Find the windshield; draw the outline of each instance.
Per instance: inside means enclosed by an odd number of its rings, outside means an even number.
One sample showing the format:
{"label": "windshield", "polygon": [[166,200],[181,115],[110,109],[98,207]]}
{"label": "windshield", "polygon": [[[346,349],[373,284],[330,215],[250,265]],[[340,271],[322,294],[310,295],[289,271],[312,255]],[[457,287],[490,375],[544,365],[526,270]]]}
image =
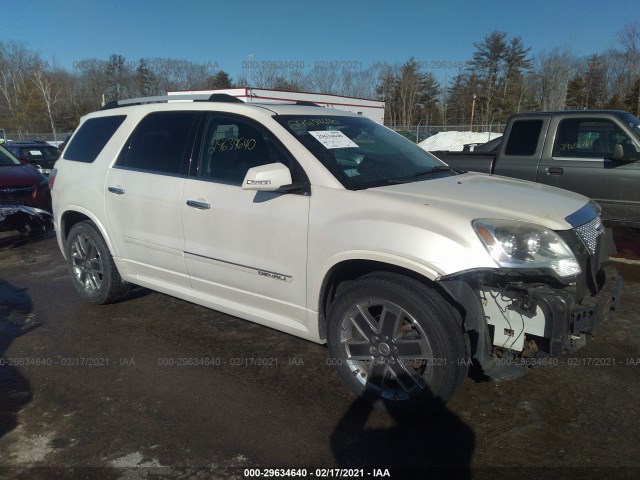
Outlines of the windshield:
{"label": "windshield", "polygon": [[405,183],[457,174],[442,162],[409,140],[364,117],[356,117],[321,115],[314,116],[286,115],[279,115],[274,118],[300,141],[341,183],[346,189],[355,190],[400,183]]}
{"label": "windshield", "polygon": [[3,148],[0,147],[0,166],[10,166],[21,165],[20,161],[15,158],[12,154]]}
{"label": "windshield", "polygon": [[622,116],[622,120],[633,130],[636,135],[640,138],[640,120],[633,115],[629,113]]}

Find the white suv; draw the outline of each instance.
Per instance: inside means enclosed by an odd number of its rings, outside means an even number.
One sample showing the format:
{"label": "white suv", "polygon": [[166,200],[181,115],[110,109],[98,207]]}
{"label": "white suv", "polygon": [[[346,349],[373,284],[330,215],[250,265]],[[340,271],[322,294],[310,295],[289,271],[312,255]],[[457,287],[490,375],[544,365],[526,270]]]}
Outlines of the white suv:
{"label": "white suv", "polygon": [[120,101],[84,118],[51,175],[56,232],[76,289],[85,300],[101,304],[121,299],[134,283],[316,342],[327,342],[332,361],[350,388],[365,399],[388,405],[419,406],[434,398],[449,400],[473,364],[492,377],[511,376],[522,367],[582,345],[585,333],[614,314],[622,282],[614,268],[605,265],[607,247],[597,205],[578,194],[524,181],[453,170],[403,137],[362,116],[309,105],[248,104],[220,94],[209,99],[169,97]]}

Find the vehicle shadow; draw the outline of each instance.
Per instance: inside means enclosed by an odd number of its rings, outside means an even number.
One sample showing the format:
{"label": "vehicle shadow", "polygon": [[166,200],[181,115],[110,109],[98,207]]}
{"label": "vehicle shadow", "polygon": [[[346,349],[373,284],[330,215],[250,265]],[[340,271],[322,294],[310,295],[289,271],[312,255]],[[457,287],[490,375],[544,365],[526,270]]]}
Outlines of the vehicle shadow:
{"label": "vehicle shadow", "polygon": [[12,342],[17,338],[39,327],[41,324],[31,324],[29,315],[32,311],[33,307],[31,299],[23,290],[19,289],[7,282],[0,280],[0,425],[0,439],[18,425],[18,412],[28,403],[32,400],[31,387],[29,382],[5,355]]}
{"label": "vehicle shadow", "polygon": [[374,409],[368,402],[358,399],[347,410],[338,423],[331,436],[331,446],[334,457],[340,468],[388,468],[392,470],[392,479],[396,473],[402,473],[402,478],[438,478],[442,476],[450,478],[471,479],[470,465],[475,446],[475,435],[472,429],[446,408],[443,402],[434,399],[423,411],[408,413],[386,402],[384,408],[397,424],[392,428],[366,428],[366,424]]}
{"label": "vehicle shadow", "polygon": [[613,227],[613,236],[617,252],[615,257],[624,258],[631,260],[640,260],[640,229],[633,228]]}
{"label": "vehicle shadow", "polygon": [[26,235],[16,230],[16,231],[1,232],[0,237],[0,248],[16,248],[27,244],[46,240],[55,237],[55,232],[50,231],[35,235]]}

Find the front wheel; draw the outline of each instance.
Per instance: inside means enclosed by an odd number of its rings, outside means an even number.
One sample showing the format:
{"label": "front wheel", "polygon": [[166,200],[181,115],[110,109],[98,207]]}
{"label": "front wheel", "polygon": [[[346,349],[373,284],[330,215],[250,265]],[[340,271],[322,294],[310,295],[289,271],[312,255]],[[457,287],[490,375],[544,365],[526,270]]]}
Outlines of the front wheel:
{"label": "front wheel", "polygon": [[418,281],[397,274],[375,273],[363,277],[338,290],[338,294],[330,309],[328,339],[329,349],[333,363],[350,389],[359,396],[373,403],[407,407],[422,406],[436,399],[446,402],[455,392],[468,373],[469,351],[458,312],[436,292]]}
{"label": "front wheel", "polygon": [[111,303],[123,297],[129,292],[130,284],[122,280],[104,239],[92,222],[82,221],[72,227],[66,241],[65,250],[67,262],[74,286],[82,298],[92,303],[101,304]]}

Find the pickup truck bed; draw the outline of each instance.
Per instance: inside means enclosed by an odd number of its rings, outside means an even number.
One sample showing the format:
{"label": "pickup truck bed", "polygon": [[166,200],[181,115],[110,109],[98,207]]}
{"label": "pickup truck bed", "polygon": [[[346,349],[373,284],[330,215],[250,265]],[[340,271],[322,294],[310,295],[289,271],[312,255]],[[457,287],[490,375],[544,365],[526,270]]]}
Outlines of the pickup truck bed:
{"label": "pickup truck bed", "polygon": [[452,167],[457,170],[464,170],[491,174],[493,171],[493,167],[496,155],[492,153],[478,152],[446,151],[432,151],[431,153]]}

